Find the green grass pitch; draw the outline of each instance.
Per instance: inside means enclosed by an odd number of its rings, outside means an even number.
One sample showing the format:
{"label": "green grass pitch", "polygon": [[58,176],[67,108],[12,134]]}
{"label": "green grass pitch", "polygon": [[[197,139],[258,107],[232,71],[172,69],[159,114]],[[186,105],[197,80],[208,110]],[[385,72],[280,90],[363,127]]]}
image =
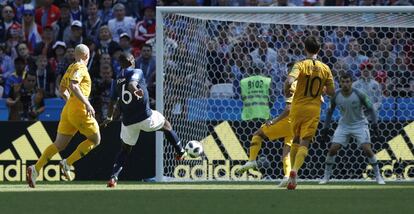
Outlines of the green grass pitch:
{"label": "green grass pitch", "polygon": [[109,213],[121,214],[134,213],[166,213],[171,214],[178,213],[182,214],[191,213],[207,213],[211,214],[220,213],[226,214],[231,213],[259,213],[263,214],[272,213],[332,213],[336,214],[369,213],[377,214],[384,213],[414,213],[414,183],[388,183],[384,186],[380,186],[373,183],[334,183],[322,186],[315,183],[300,183],[296,191],[277,188],[275,183],[267,182],[258,183],[248,182],[237,183],[231,182],[187,183],[153,183],[125,182],[121,183],[114,189],[108,189],[104,182],[79,182],[63,183],[59,182],[39,183],[36,189],[29,189],[26,184],[18,183],[0,183],[0,214],[33,213],[46,214]]}

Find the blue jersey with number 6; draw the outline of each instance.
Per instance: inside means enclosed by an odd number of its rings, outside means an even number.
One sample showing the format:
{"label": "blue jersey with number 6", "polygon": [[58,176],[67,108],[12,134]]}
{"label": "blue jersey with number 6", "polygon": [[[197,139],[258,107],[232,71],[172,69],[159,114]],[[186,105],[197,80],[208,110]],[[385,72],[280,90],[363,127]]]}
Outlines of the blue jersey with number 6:
{"label": "blue jersey with number 6", "polygon": [[[141,69],[128,68],[122,70],[119,73],[115,81],[113,81],[111,89],[111,99],[116,100],[120,99],[119,103],[122,115],[122,123],[126,126],[143,121],[151,116],[152,112],[149,106],[149,100],[147,88],[145,79],[143,73]],[[139,99],[132,93],[128,89],[128,84],[133,81],[137,82],[137,88],[142,89],[144,93],[143,97]]]}

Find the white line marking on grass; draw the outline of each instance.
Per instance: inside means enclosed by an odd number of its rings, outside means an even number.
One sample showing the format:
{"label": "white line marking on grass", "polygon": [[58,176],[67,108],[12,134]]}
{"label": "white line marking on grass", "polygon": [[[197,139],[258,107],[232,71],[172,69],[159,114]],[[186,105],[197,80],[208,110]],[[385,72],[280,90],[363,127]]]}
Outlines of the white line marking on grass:
{"label": "white line marking on grass", "polygon": [[[115,188],[111,189],[106,187],[106,183],[98,184],[38,184],[34,190],[23,184],[4,184],[0,185],[0,192],[37,192],[60,191],[66,192],[67,191],[114,191],[127,190],[138,191],[142,190],[145,191],[150,190],[154,191],[173,190],[232,190],[236,191],[245,190],[272,190],[285,191],[285,189],[279,188],[274,184],[270,184],[248,185],[244,184],[240,185],[236,184],[120,184]],[[298,185],[298,191],[307,190],[353,190],[396,189],[414,189],[414,185],[351,185],[309,185],[306,184],[302,185]]]}

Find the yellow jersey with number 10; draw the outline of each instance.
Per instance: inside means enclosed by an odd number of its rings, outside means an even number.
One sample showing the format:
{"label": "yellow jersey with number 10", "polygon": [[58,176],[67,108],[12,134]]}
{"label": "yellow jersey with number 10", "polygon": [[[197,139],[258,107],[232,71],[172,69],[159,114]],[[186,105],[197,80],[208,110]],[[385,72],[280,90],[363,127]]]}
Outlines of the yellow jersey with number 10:
{"label": "yellow jersey with number 10", "polygon": [[333,78],[331,71],[327,65],[317,60],[311,59],[307,59],[296,63],[289,74],[292,77],[297,81],[296,88],[295,92],[293,96],[292,105],[293,107],[302,108],[311,108],[316,111],[320,111],[321,99],[321,94],[322,96],[324,86],[330,87],[334,87],[334,83]]}

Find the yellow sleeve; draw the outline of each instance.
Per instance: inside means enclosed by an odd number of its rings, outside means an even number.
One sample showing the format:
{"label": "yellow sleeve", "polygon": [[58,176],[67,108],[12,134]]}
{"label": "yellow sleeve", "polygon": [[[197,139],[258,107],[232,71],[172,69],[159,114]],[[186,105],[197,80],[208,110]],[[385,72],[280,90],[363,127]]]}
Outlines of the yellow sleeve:
{"label": "yellow sleeve", "polygon": [[295,80],[297,79],[300,73],[300,68],[298,63],[295,63],[289,74],[289,76],[293,77]]}
{"label": "yellow sleeve", "polygon": [[85,69],[77,67],[75,67],[73,72],[71,76],[70,75],[70,80],[73,81],[75,81],[79,83],[81,82],[85,75]]}
{"label": "yellow sleeve", "polygon": [[285,97],[285,102],[288,103],[292,103],[293,97],[296,90],[297,81],[294,81],[291,86],[290,91],[292,92],[292,96],[288,98]]}

